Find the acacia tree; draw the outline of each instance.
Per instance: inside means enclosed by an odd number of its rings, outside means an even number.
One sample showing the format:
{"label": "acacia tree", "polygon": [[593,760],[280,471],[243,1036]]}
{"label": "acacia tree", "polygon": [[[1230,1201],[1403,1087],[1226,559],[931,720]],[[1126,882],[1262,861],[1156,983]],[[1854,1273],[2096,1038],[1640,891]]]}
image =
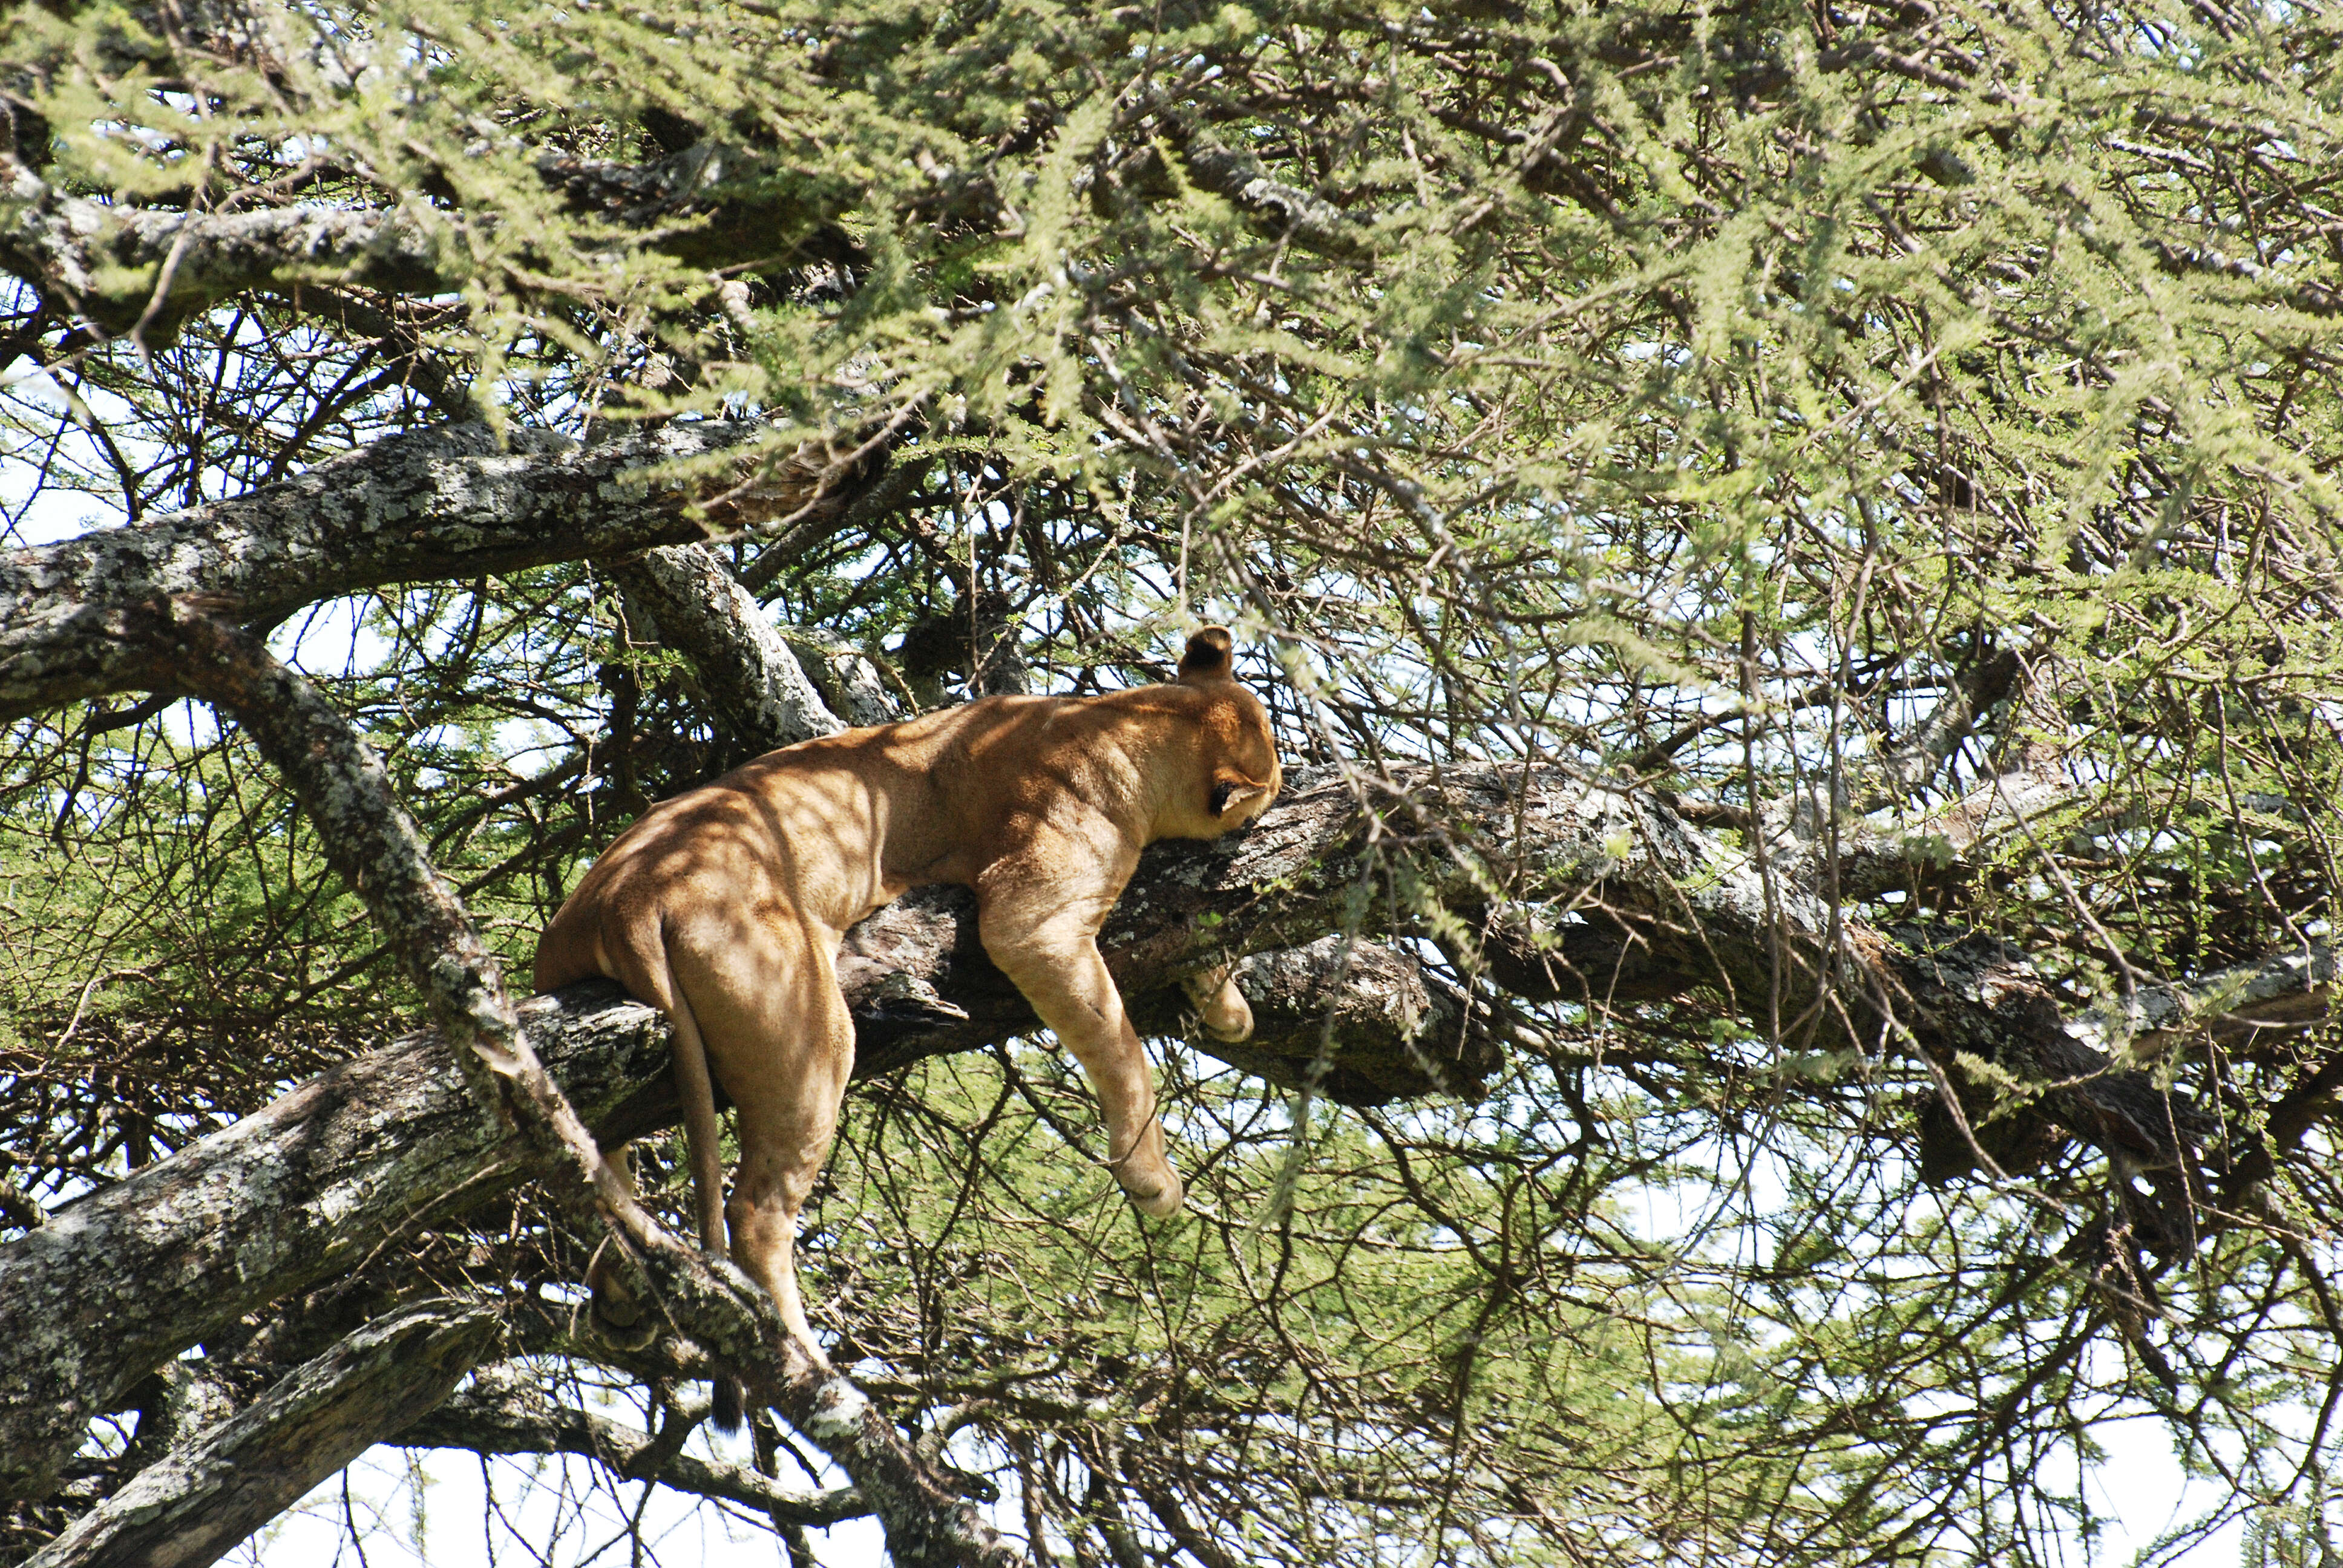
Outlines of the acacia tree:
{"label": "acacia tree", "polygon": [[[781,1535],[876,1513],[899,1562],[2048,1561],[2095,1523],[2083,1477],[2098,1419],[2157,1414],[2216,1504],[2164,1546],[2244,1513],[2263,1562],[2321,1562],[2337,1396],[2336,1051],[2328,1020],[2338,759],[2337,37],[2321,7],[1743,5],[1211,8],[880,5],[84,7],[64,0],[1,17],[9,556],[0,558],[0,1475],[11,1554],[45,1563],[210,1561],[376,1442],[575,1457],[593,1484],[694,1493]],[[1153,678],[1199,616],[1235,620],[1293,767],[1287,798],[1240,840],[1151,852],[1106,940],[1159,1056],[1191,1210],[1143,1223],[1112,1195],[1081,1087],[977,946],[964,894],[919,893],[850,939],[860,1083],[800,1254],[839,1379],[788,1358],[758,1292],[677,1241],[661,1027],[607,989],[515,1006],[508,976],[586,862],[639,808],[775,744],[995,690],[1090,691]],[[578,1334],[573,1281],[606,1234],[634,1256],[672,1332],[633,1352]],[[1234,958],[1262,1023],[1242,1048],[1195,1032],[1173,982]],[[689,1447],[712,1369],[744,1376],[759,1408],[741,1462]],[[645,1139],[647,1209],[612,1187],[589,1133]]]}

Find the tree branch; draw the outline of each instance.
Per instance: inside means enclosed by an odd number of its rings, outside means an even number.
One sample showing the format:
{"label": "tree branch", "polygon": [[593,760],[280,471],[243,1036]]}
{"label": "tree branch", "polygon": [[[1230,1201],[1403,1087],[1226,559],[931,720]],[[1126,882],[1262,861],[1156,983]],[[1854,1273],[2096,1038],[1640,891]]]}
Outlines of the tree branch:
{"label": "tree branch", "polygon": [[647,615],[663,643],[691,659],[713,717],[747,747],[759,752],[842,729],[847,727],[824,703],[797,657],[754,598],[704,546],[666,547],[608,564],[608,571],[623,593],[630,611]]}
{"label": "tree branch", "polygon": [[[145,317],[148,335],[166,334],[189,316],[246,292],[313,281],[428,297],[461,288],[468,275],[461,227],[502,222],[500,216],[403,206],[387,208],[302,205],[219,214],[96,202],[60,192],[15,158],[0,156],[8,214],[0,223],[0,265],[111,337],[128,332]],[[779,259],[821,234],[826,253],[842,256],[852,250],[844,236],[823,229],[828,215],[803,202],[801,183],[779,176],[770,161],[709,142],[645,165],[550,156],[538,160],[538,175],[571,209],[643,234],[652,246],[694,266],[714,268]],[[168,262],[167,286],[157,308],[155,292]]]}
{"label": "tree branch", "polygon": [[[438,1036],[416,1035],[336,1067],[242,1121],[53,1213],[49,1224],[0,1248],[0,1497],[45,1496],[94,1418],[122,1407],[149,1372],[278,1298],[351,1270],[388,1240],[442,1223],[550,1171],[555,1161],[478,1105]],[[526,1005],[531,1039],[558,1066],[582,1114],[618,1134],[635,1113],[628,1101],[666,1081],[668,1034],[663,1020],[598,987]]]}
{"label": "tree branch", "polygon": [[520,431],[506,451],[484,425],[461,425],[387,438],[282,483],[139,525],[96,531],[53,545],[0,554],[0,721],[125,689],[186,690],[178,672],[146,657],[154,604],[177,597],[247,625],[268,625],[307,604],[390,583],[445,580],[698,540],[844,503],[867,473],[867,454],[775,445],[769,427],[745,421],[675,424],[583,449]]}
{"label": "tree branch", "polygon": [[457,1448],[485,1454],[568,1453],[596,1459],[626,1479],[650,1479],[677,1490],[729,1501],[765,1513],[778,1524],[823,1527],[871,1513],[870,1506],[852,1486],[815,1493],[794,1491],[742,1466],[706,1462],[677,1452],[661,1454],[662,1440],[589,1412],[559,1405],[528,1380],[483,1372],[473,1383],[398,1434],[401,1446]]}
{"label": "tree branch", "polygon": [[97,1568],[135,1563],[146,1568],[200,1568],[216,1561],[371,1446],[387,1440],[441,1401],[467,1372],[492,1352],[498,1335],[495,1314],[477,1306],[440,1300],[418,1304],[367,1326],[290,1373],[243,1410],[194,1437],[146,1469],[33,1557],[26,1568]]}

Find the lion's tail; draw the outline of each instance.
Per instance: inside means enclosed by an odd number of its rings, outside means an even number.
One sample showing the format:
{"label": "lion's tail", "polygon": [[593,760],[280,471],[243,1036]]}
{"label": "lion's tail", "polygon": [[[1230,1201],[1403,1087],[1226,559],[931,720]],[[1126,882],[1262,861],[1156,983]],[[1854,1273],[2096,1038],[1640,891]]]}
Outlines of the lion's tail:
{"label": "lion's tail", "polygon": [[[661,941],[667,1010],[674,1031],[672,1060],[683,1116],[699,1234],[703,1250],[722,1256],[729,1251],[725,1213],[720,1130],[706,1046],[673,963]],[[726,1434],[739,1432],[743,1422],[745,1392],[738,1379],[720,1373],[713,1382],[711,1423]]]}

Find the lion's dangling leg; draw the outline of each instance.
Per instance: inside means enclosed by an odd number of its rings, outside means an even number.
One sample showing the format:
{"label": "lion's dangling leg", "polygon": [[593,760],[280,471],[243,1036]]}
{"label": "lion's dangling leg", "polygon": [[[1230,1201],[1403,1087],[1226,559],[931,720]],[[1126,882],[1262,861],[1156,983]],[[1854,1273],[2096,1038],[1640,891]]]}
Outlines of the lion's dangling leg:
{"label": "lion's dangling leg", "polygon": [[806,1318],[794,1258],[794,1246],[800,1213],[828,1158],[853,1060],[853,1030],[850,1017],[826,963],[817,981],[798,988],[798,1022],[804,1033],[805,1066],[800,1074],[776,1074],[748,1096],[736,1096],[738,1133],[741,1154],[727,1211],[734,1256],[746,1271],[772,1294],[787,1331],[816,1357],[824,1359]]}
{"label": "lion's dangling leg", "polygon": [[1014,883],[980,887],[980,930],[988,952],[1081,1065],[1098,1099],[1109,1136],[1109,1164],[1121,1187],[1142,1211],[1157,1218],[1174,1212],[1184,1202],[1185,1185],[1169,1159],[1157,1106],[1151,1067],[1123,1009],[1119,992],[1095,945],[1096,915],[1111,905],[1121,884],[1118,879],[1101,899],[1029,899]]}
{"label": "lion's dangling leg", "polygon": [[[613,945],[614,974],[632,995],[666,1013],[675,1032],[672,1063],[687,1137],[687,1160],[693,1178],[694,1209],[703,1250],[721,1255],[726,1251],[720,1134],[707,1048],[658,924],[639,925]],[[639,1297],[614,1256],[620,1242],[606,1237],[589,1262],[586,1281],[591,1293],[590,1322],[600,1338],[620,1348],[640,1348],[656,1337],[659,1324],[649,1304]],[[606,1155],[630,1193],[636,1191],[630,1148],[621,1148]]]}
{"label": "lion's dangling leg", "polygon": [[819,1361],[822,1353],[808,1322],[794,1264],[794,1241],[799,1218],[827,1159],[853,1061],[853,1026],[834,977],[837,934],[768,910],[747,919],[711,919],[711,929],[682,953],[670,937],[678,974],[699,1021],[713,1071],[733,1101],[739,1157],[722,1216],[732,1259],[772,1295],[788,1332]]}

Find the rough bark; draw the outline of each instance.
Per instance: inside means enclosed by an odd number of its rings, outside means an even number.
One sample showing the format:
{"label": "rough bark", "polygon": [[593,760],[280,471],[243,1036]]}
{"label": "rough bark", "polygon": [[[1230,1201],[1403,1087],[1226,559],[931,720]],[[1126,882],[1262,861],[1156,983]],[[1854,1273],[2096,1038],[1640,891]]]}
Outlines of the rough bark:
{"label": "rough bark", "polygon": [[629,611],[648,614],[664,645],[686,654],[698,672],[701,691],[717,720],[747,746],[763,751],[839,730],[846,727],[826,706],[798,658],[749,592],[702,546],[666,547],[611,563],[608,569],[626,598]]}
{"label": "rough bark", "polygon": [[560,1405],[525,1378],[500,1376],[491,1368],[437,1409],[400,1432],[397,1441],[406,1447],[450,1447],[485,1454],[573,1454],[599,1461],[626,1480],[652,1480],[697,1495],[724,1499],[764,1513],[779,1525],[825,1526],[870,1514],[872,1510],[858,1490],[850,1486],[820,1493],[796,1492],[741,1466],[703,1461],[679,1452],[679,1443],[698,1417],[678,1419],[675,1430],[654,1436],[578,1409]]}
{"label": "rough bark", "polygon": [[895,722],[911,716],[900,696],[890,688],[886,673],[876,659],[861,651],[822,641],[785,628],[781,635],[828,709],[850,728]]}
{"label": "rough bark", "polygon": [[493,1351],[498,1335],[495,1315],[476,1305],[436,1301],[417,1305],[365,1328],[293,1372],[244,1409],[153,1463],[29,1561],[31,1568],[200,1568],[219,1559],[317,1485],[444,1400],[462,1376]]}
{"label": "rough bark", "polygon": [[518,434],[508,451],[484,426],[454,426],[385,439],[283,483],[126,528],[103,529],[49,546],[0,553],[0,722],[76,700],[135,689],[185,692],[179,671],[155,664],[146,637],[156,606],[176,598],[247,625],[269,625],[307,604],[387,584],[446,580],[703,539],[717,532],[755,528],[841,503],[868,471],[867,450],[772,447],[752,422],[678,424],[579,450]]}
{"label": "rough bark", "polygon": [[[437,1036],[418,1034],[338,1066],[223,1131],[53,1213],[50,1223],[0,1248],[0,1496],[44,1496],[94,1417],[124,1405],[147,1372],[277,1299],[350,1270],[387,1240],[440,1223],[547,1171],[548,1157],[478,1105]],[[668,1032],[661,1019],[600,987],[525,1005],[531,1039],[556,1066],[582,1115],[602,1123],[665,1073]]]}

